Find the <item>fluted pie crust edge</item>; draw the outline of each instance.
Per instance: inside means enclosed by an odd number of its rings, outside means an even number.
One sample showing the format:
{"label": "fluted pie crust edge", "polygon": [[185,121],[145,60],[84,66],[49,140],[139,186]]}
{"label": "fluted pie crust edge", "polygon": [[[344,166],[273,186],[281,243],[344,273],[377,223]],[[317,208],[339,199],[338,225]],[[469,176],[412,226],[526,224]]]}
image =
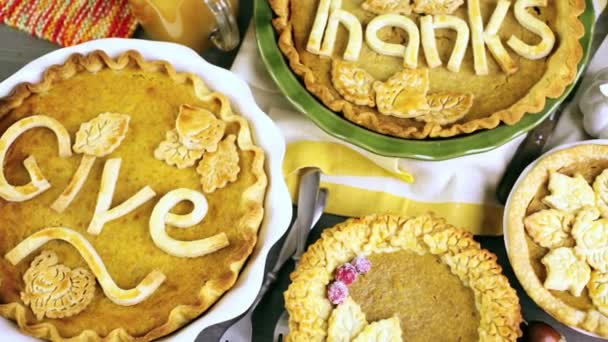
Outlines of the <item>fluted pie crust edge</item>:
{"label": "fluted pie crust edge", "polygon": [[583,56],[583,48],[579,41],[586,31],[578,17],[585,11],[585,0],[564,0],[568,5],[568,10],[558,10],[555,26],[559,44],[548,58],[546,71],[539,81],[533,85],[527,95],[519,100],[508,108],[491,113],[484,117],[462,122],[458,122],[444,126],[430,122],[425,124],[422,128],[401,125],[394,122],[381,122],[377,117],[382,114],[355,105],[339,96],[335,96],[328,86],[317,82],[313,71],[301,61],[299,53],[294,44],[292,21],[290,10],[290,0],[268,0],[276,16],[273,20],[273,25],[279,34],[278,43],[279,48],[287,58],[294,73],[301,77],[307,89],[332,111],[343,114],[346,119],[366,128],[380,133],[403,138],[423,139],[428,138],[445,138],[470,133],[484,129],[494,129],[502,123],[512,125],[518,122],[526,115],[540,112],[545,106],[547,98],[558,98],[576,78],[578,65]]}
{"label": "fluted pie crust edge", "polygon": [[[229,265],[231,276],[215,280],[207,281],[198,293],[198,305],[179,305],[172,309],[165,323],[152,329],[142,336],[132,336],[123,328],[115,329],[105,336],[99,336],[95,330],[84,330],[79,335],[71,337],[62,337],[55,325],[48,323],[29,324],[26,313],[29,309],[21,303],[0,304],[0,315],[15,321],[23,332],[34,337],[56,341],[82,342],[87,341],[117,341],[138,340],[147,341],[156,339],[166,335],[187,324],[206,311],[227,291],[234,285],[245,262],[252,252],[257,240],[248,248],[242,249],[243,254]],[[200,77],[192,73],[177,72],[170,63],[161,60],[147,61],[138,51],[129,50],[114,58],[109,56],[103,51],[97,50],[85,55],[76,53],[71,55],[64,64],[51,66],[45,71],[39,83],[21,83],[14,88],[11,94],[0,99],[0,120],[13,109],[18,107],[30,96],[50,90],[55,82],[68,79],[82,72],[94,73],[103,69],[109,69],[118,71],[131,66],[146,72],[158,72],[166,74],[173,81],[180,84],[191,84],[197,97],[201,97],[211,92]],[[243,117],[232,112],[228,114],[231,120],[239,124],[238,139],[239,149],[252,152],[254,156],[251,165],[251,170],[256,178],[255,182],[242,193],[243,204],[250,211],[242,217],[242,228],[257,232],[264,216],[263,205],[268,179],[264,170],[265,152],[253,143],[251,130],[248,121]],[[230,101],[224,94],[215,93],[220,101],[229,105]],[[252,234],[256,239],[258,234]]]}
{"label": "fluted pie crust edge", "polygon": [[376,215],[350,219],[324,231],[320,239],[308,248],[296,270],[291,275],[292,283],[284,294],[286,307],[289,313],[289,326],[290,332],[286,341],[322,341],[326,338],[329,316],[334,308],[326,296],[326,287],[333,279],[333,274],[336,268],[357,256],[406,250],[418,253],[430,253],[440,258],[463,283],[473,291],[477,308],[481,316],[479,332],[481,340],[498,340],[515,341],[521,334],[520,325],[522,318],[518,296],[504,275],[495,255],[481,248],[470,233],[449,225],[444,219],[429,214],[421,216],[408,218],[390,215]]}
{"label": "fluted pie crust edge", "polygon": [[608,318],[596,309],[582,310],[573,307],[553,295],[550,290],[546,289],[534,270],[529,255],[530,251],[526,239],[526,232],[523,221],[530,203],[540,188],[546,184],[550,171],[555,171],[575,163],[583,163],[590,160],[608,159],[608,146],[604,145],[585,144],[558,151],[541,159],[519,183],[510,197],[507,215],[507,249],[511,265],[519,281],[529,296],[542,308],[562,323],[600,335],[608,338]]}

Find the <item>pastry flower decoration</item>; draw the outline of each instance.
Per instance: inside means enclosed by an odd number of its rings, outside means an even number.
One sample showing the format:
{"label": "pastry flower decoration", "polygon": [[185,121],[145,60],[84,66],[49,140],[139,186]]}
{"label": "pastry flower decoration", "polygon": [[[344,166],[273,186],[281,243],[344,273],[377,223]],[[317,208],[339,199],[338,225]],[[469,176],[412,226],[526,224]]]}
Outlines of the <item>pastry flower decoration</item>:
{"label": "pastry flower decoration", "polygon": [[575,252],[580,256],[585,259],[591,267],[602,272],[608,272],[608,219],[603,219],[597,220],[599,213],[597,209],[593,208],[585,208],[579,212],[572,230],[572,235],[576,241]]}
{"label": "pastry flower decoration", "polygon": [[220,142],[217,151],[206,154],[206,155],[196,168],[196,172],[201,176],[201,180],[202,188],[205,193],[210,193],[225,186],[230,182],[235,182],[240,171],[239,162],[239,157],[236,144],[235,145],[236,136],[230,134],[227,138]]}
{"label": "pastry flower decoration", "polygon": [[595,205],[595,195],[593,190],[582,175],[578,174],[574,177],[570,177],[557,172],[552,172],[550,175],[548,187],[552,195],[546,196],[542,201],[553,208],[561,210],[568,213],[574,213],[583,207]]}
{"label": "pastry flower decoration", "polygon": [[332,79],[332,83],[339,94],[347,100],[359,105],[375,106],[374,92],[372,88],[372,85],[375,80],[366,70],[358,67],[353,63],[334,60],[332,63],[332,71],[331,75]]}
{"label": "pastry flower decoration", "polygon": [[217,150],[218,142],[222,139],[225,129],[225,123],[216,118],[214,114],[205,109],[185,104],[180,106],[179,114],[176,120],[175,129],[171,130],[166,133],[166,139],[160,143],[154,153],[155,158],[159,160],[164,160],[169,166],[175,166],[180,169],[193,166],[203,155],[206,152],[213,152]]}
{"label": "pastry flower decoration", "polygon": [[87,270],[83,268],[72,269],[59,263],[57,255],[51,251],[42,251],[32,262],[23,277],[25,288],[21,293],[21,298],[25,304],[30,306],[37,319],[42,320],[45,316],[49,318],[60,318],[73,316],[84,310],[93,299],[95,291],[95,277]]}
{"label": "pastry flower decoration", "polygon": [[540,261],[545,265],[547,272],[547,276],[544,283],[544,287],[548,289],[563,291],[568,290],[573,296],[579,296],[589,281],[591,272],[589,265],[582,259],[577,256],[572,248],[565,247],[561,247],[550,251]]}
{"label": "pastry flower decoration", "polygon": [[81,162],[74,175],[62,193],[50,207],[61,214],[68,207],[82,187],[90,172],[96,158],[107,156],[120,146],[126,135],[129,127],[130,116],[126,114],[105,112],[100,114],[88,122],[82,123],[76,134],[76,138],[73,148],[74,152],[83,154]]}
{"label": "pastry flower decoration", "polygon": [[377,14],[396,13],[409,14],[411,13],[410,0],[367,0],[362,3],[361,7],[365,10]]}
{"label": "pastry flower decoration", "polygon": [[529,236],[538,244],[543,247],[552,248],[570,246],[574,245],[574,241],[569,234],[574,216],[555,209],[545,209],[537,212],[525,218],[524,225]]}

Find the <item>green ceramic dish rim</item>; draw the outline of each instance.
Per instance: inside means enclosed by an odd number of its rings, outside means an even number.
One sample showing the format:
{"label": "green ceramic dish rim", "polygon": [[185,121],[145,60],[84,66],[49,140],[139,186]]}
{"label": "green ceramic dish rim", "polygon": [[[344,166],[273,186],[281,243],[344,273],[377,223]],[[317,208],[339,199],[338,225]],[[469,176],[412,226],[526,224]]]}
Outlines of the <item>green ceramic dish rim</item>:
{"label": "green ceramic dish rim", "polygon": [[357,125],[330,110],[309,93],[288,65],[276,42],[278,38],[271,22],[274,16],[267,0],[254,0],[254,19],[258,48],[269,73],[282,92],[295,107],[309,118],[325,132],[376,154],[391,157],[408,158],[431,161],[437,161],[484,152],[494,149],[529,131],[538,125],[565,100],[575,86],[588,62],[594,27],[594,10],[592,0],[586,0],[586,8],[583,14],[579,17],[585,28],[585,34],[580,40],[583,50],[583,57],[579,64],[575,82],[568,86],[562,96],[555,99],[547,99],[545,107],[540,113],[525,115],[519,122],[510,126],[503,123],[496,128],[453,138],[417,140],[399,138],[377,133]]}

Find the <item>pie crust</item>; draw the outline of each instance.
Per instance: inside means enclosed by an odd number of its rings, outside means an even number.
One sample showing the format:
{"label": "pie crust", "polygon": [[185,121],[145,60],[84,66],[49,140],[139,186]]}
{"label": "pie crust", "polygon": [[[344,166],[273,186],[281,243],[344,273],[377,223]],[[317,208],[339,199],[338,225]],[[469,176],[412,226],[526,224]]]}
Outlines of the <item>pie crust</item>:
{"label": "pie crust", "polygon": [[[2,171],[11,184],[24,184],[29,174],[32,184],[43,184],[44,176],[50,178],[50,188],[39,196],[21,203],[0,198],[0,212],[3,218],[0,228],[0,315],[13,320],[24,333],[38,338],[61,341],[98,341],[153,340],[173,332],[202,314],[233,286],[246,260],[253,251],[264,212],[263,204],[267,186],[264,151],[254,144],[248,120],[232,111],[228,98],[224,94],[212,92],[196,74],[178,72],[166,61],[146,61],[137,51],[128,51],[113,59],[101,50],[86,55],[72,54],[63,65],[52,66],[45,71],[40,84],[21,83],[7,97],[0,99],[0,134],[16,122],[41,114],[62,117],[46,122],[60,138],[60,157],[57,157],[56,137],[49,148],[40,143],[51,140],[47,132],[26,132],[8,149]],[[154,151],[171,130],[192,148],[203,148],[202,158],[216,151],[225,128],[224,138],[230,149],[229,166],[224,166],[223,174],[215,176],[214,188],[203,191],[194,163],[185,170],[156,157]],[[75,279],[93,279],[95,292],[87,282],[76,288],[61,283],[75,309],[56,312],[62,306],[37,307],[35,314],[19,295],[31,302],[40,296],[38,287],[27,288],[23,280],[42,281],[36,265],[55,268]],[[77,148],[84,154],[70,156],[71,148],[70,136],[88,134],[105,119],[116,119],[112,132],[98,149]],[[112,277],[120,287],[149,295],[143,302],[119,304],[109,301],[100,282],[113,283]],[[203,106],[209,111],[198,121],[181,116],[178,133],[175,129],[180,104]],[[178,205],[165,207],[153,242],[148,223],[159,198]],[[102,225],[87,233],[87,226],[99,209]],[[116,190],[99,185],[103,167],[106,180],[115,180]],[[178,98],[165,99],[155,91],[173,89]],[[206,199],[195,204],[191,209],[178,202],[187,201],[189,197]],[[160,115],[150,122],[138,106]],[[120,80],[146,86],[142,88],[125,88]],[[147,169],[153,169],[160,177],[136,178],[143,167],[142,177],[150,176]],[[36,106],[51,109],[44,113],[29,113]],[[19,209],[21,205],[42,210],[27,213]],[[38,242],[17,245],[29,237],[38,238]],[[38,226],[39,222],[49,225],[72,225],[68,228]],[[55,121],[67,128],[67,134],[53,126]],[[106,106],[126,108],[102,111],[95,108]],[[136,203],[124,204],[135,198],[138,187],[141,195]],[[160,106],[157,113],[145,106],[150,103]],[[138,149],[132,146],[145,146],[145,152],[132,155]],[[53,239],[68,241],[72,246],[59,242],[46,242]],[[130,123],[122,115],[132,110]],[[95,203],[100,200],[107,204],[95,209]],[[206,126],[214,135],[207,141]],[[202,244],[207,250],[189,250]],[[89,94],[87,89],[97,89],[100,93]],[[141,182],[150,182],[150,187],[140,187]],[[40,169],[32,157],[37,153]],[[33,154],[23,162],[25,152]],[[104,86],[112,97],[105,97]],[[217,119],[208,118],[212,110]],[[15,236],[17,224],[22,231]],[[50,157],[42,154],[49,151],[54,154]],[[176,251],[176,256],[162,250]],[[74,121],[80,118],[81,129]],[[227,157],[217,156],[218,163]],[[41,262],[47,256],[52,262]],[[129,291],[116,288],[122,294]]]}
{"label": "pie crust", "polygon": [[[526,71],[517,70],[511,55],[520,65],[523,58],[513,52],[507,42],[511,34],[518,30],[514,27],[511,32],[498,31],[503,11],[508,8],[507,19],[513,22],[515,1],[511,1],[511,8],[503,1],[491,23],[488,18],[495,5],[482,2],[487,49],[484,59],[491,63],[489,74],[502,74],[488,82],[488,67],[473,67],[473,49],[468,41],[463,66],[448,63],[448,56],[442,53],[441,60],[435,52],[433,62],[445,64],[436,68],[436,76],[431,75],[431,92],[441,92],[454,93],[453,87],[459,88],[458,95],[472,93],[475,97],[471,111],[466,115],[436,120],[428,116],[423,120],[408,117],[384,115],[373,106],[373,101],[356,99],[344,95],[344,90],[336,90],[331,82],[331,63],[341,59],[342,49],[336,49],[330,57],[314,55],[306,50],[306,43],[318,1],[268,0],[276,15],[272,23],[279,34],[278,46],[287,58],[292,71],[301,77],[306,88],[331,110],[342,115],[348,120],[373,131],[398,137],[419,139],[456,136],[484,129],[491,129],[503,124],[512,125],[520,121],[525,114],[538,113],[543,109],[547,98],[556,98],[562,95],[566,87],[574,81],[577,71],[577,66],[583,55],[583,49],[578,40],[584,35],[584,26],[577,17],[585,10],[585,0],[559,0],[549,2],[548,7],[554,16],[548,23],[557,40],[549,56],[532,62],[540,64],[533,66],[527,65]],[[356,65],[364,68],[368,62],[382,77],[376,81],[386,81],[390,75],[385,75],[381,69],[389,57],[379,55],[365,46]],[[357,15],[365,30],[366,23],[374,15],[373,11],[363,13],[358,0],[343,0],[349,10]],[[510,80],[521,82],[521,85],[499,88],[500,99],[490,99],[495,93],[486,90],[501,84],[508,84]],[[475,28],[471,27],[473,39],[483,39],[484,31],[479,29],[480,23],[475,21]],[[453,13],[452,19],[466,19],[466,3]],[[414,1],[411,5],[431,3],[460,5],[459,1]],[[408,58],[419,58],[418,68],[428,67],[422,62],[425,48]],[[436,52],[435,43],[427,41],[422,37],[422,47],[433,47]],[[481,83],[474,92],[468,84],[472,81]],[[406,14],[411,20],[417,21],[418,13]],[[530,45],[539,36],[524,38]],[[544,32],[533,25],[530,32]],[[461,70],[453,73],[444,70],[447,63],[450,70]],[[397,10],[388,16],[405,13]],[[529,81],[533,72],[536,82]],[[481,56],[479,49],[475,47],[475,54]],[[474,78],[476,69],[482,73]],[[526,10],[520,10],[525,15],[531,16]],[[392,43],[392,48],[403,47]],[[519,44],[523,41],[513,36]],[[523,2],[520,7],[531,5]],[[453,42],[447,45],[451,51]],[[476,91],[484,93],[479,97]]]}
{"label": "pie crust", "polygon": [[[576,214],[571,231],[566,230],[560,233],[568,233],[569,247],[554,245],[549,248],[542,247],[526,232],[525,218],[548,209],[549,204],[542,200],[552,193],[547,187],[552,174],[559,172],[572,178],[572,184],[577,184],[579,177],[574,175],[581,173],[590,188],[593,183],[593,178],[598,178],[603,169],[608,168],[608,146],[595,144],[583,144],[563,149],[543,157],[518,183],[510,197],[506,214],[506,242],[510,261],[516,275],[529,296],[543,309],[563,323],[608,338],[608,317],[605,305],[605,290],[600,281],[606,276],[601,270],[605,263],[605,259],[596,259],[595,256],[602,256],[603,250],[588,250],[583,235],[589,233],[602,235],[603,241],[594,237],[591,242],[600,243],[608,238],[607,232],[603,231],[605,222],[603,218],[599,218],[599,211],[593,207],[582,207]],[[574,296],[566,290],[577,292],[586,286],[581,295]],[[565,211],[573,208],[557,201],[557,206],[563,206]],[[565,271],[564,263],[569,263],[568,267],[575,267],[570,271]],[[593,222],[594,226],[584,226],[584,221]],[[546,272],[550,272],[551,278],[548,285]],[[557,291],[546,288],[562,287]],[[588,189],[581,189],[580,193],[586,193]],[[584,252],[597,252],[601,254],[588,254]],[[570,186],[566,191],[575,191]],[[591,281],[589,281],[589,270],[591,270]],[[545,270],[545,264],[552,268]],[[556,259],[558,253],[562,258]],[[548,226],[550,230],[555,228]]]}
{"label": "pie crust", "polygon": [[[473,291],[475,306],[480,315],[480,325],[477,330],[480,341],[499,340],[514,341],[521,335],[520,324],[522,320],[518,296],[503,274],[494,254],[482,249],[469,233],[449,225],[441,218],[431,215],[407,218],[388,215],[382,215],[350,219],[332,228],[325,230],[319,240],[308,248],[296,270],[291,275],[292,282],[284,295],[289,317],[290,336],[286,337],[288,341],[321,341],[327,338],[330,316],[335,309],[326,294],[328,286],[333,279],[334,271],[340,266],[358,256],[403,251],[413,252],[417,255],[430,254],[437,258],[435,262],[440,262],[448,266],[445,272],[450,272],[459,279],[462,284]],[[401,295],[406,289],[397,290],[393,293],[388,289],[382,289],[390,292],[382,298]],[[401,326],[402,331],[407,331],[408,327]]]}

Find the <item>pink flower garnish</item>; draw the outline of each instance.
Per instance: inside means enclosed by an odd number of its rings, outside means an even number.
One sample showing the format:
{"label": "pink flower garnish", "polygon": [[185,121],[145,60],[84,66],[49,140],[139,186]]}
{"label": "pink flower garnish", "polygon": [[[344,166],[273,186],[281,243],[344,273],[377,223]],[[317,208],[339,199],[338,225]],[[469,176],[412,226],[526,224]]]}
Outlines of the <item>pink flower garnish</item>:
{"label": "pink flower garnish", "polygon": [[350,285],[351,284],[357,279],[358,273],[356,269],[353,265],[349,263],[345,263],[336,270],[335,279],[342,282],[346,285]]}
{"label": "pink flower garnish", "polygon": [[347,297],[349,293],[348,288],[346,284],[340,281],[335,281],[328,286],[327,294],[328,298],[332,304],[337,305],[343,303]]}
{"label": "pink flower garnish", "polygon": [[367,257],[363,256],[356,256],[351,262],[351,263],[355,268],[358,273],[364,274],[370,271],[371,269],[372,264],[370,260]]}

